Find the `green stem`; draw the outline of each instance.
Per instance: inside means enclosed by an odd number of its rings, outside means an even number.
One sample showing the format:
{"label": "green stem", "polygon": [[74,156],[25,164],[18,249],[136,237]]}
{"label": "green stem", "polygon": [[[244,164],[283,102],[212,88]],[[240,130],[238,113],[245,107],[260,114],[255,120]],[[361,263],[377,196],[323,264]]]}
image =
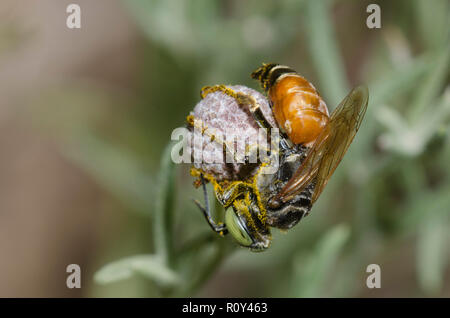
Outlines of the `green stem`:
{"label": "green stem", "polygon": [[164,150],[161,161],[161,170],[159,176],[159,192],[157,197],[154,224],[154,237],[156,253],[161,256],[164,263],[169,266],[173,263],[173,216],[175,192],[174,180],[175,174],[175,168],[171,158],[172,143],[169,143]]}
{"label": "green stem", "polygon": [[201,274],[197,276],[194,280],[191,281],[183,294],[188,295],[192,295],[198,292],[198,291],[212,275],[220,266],[225,258],[232,250],[225,245],[227,245],[224,238],[223,240],[222,238],[218,240],[217,239],[214,253],[209,259],[206,263],[201,269]]}

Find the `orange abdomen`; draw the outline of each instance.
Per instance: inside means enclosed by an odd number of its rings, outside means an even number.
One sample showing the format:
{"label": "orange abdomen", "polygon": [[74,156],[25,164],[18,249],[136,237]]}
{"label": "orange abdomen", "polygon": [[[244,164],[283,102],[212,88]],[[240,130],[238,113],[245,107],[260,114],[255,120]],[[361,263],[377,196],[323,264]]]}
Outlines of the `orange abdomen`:
{"label": "orange abdomen", "polygon": [[286,74],[278,79],[268,90],[268,94],[272,104],[274,115],[281,129],[285,131],[291,141],[295,144],[307,144],[313,142],[328,122],[329,116],[327,106],[315,89],[306,79],[295,73]]}

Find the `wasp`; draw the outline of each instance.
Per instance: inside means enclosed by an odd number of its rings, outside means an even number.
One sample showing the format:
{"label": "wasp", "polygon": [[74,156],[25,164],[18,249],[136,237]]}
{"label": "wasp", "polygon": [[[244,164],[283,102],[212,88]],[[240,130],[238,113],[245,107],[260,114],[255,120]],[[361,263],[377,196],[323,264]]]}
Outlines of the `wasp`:
{"label": "wasp", "polygon": [[[190,173],[197,178],[197,186],[202,185],[205,198],[205,207],[195,200],[196,204],[203,213],[211,228],[221,236],[230,233],[239,244],[254,251],[262,251],[270,247],[272,227],[286,230],[291,228],[310,212],[312,205],[316,202],[347,150],[360,126],[368,105],[368,89],[364,86],[358,86],[349,93],[330,115],[325,103],[313,85],[290,67],[272,63],[261,65],[250,76],[259,81],[265,93],[278,127],[272,126],[264,115],[258,102],[251,96],[222,85],[209,86],[202,88],[201,95],[202,99],[210,93],[219,91],[236,99],[240,106],[246,107],[259,127],[269,131],[277,127],[280,131],[278,151],[273,151],[270,156],[278,156],[277,166],[274,170],[270,159],[258,165],[256,172],[241,180],[218,180],[212,175],[200,169],[192,168]],[[212,217],[208,201],[206,186],[207,181],[213,185],[216,198],[225,209],[224,222],[215,222]]]}

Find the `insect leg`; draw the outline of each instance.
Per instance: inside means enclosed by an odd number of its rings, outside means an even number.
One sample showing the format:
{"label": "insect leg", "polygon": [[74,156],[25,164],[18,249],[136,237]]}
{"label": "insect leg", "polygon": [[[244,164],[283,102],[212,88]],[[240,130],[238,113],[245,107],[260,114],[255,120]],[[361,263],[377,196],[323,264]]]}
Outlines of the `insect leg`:
{"label": "insect leg", "polygon": [[202,174],[200,176],[202,183],[204,195],[205,204],[205,208],[202,206],[198,200],[194,200],[194,202],[199,208],[203,213],[208,223],[215,232],[222,236],[223,236],[229,232],[226,228],[225,224],[222,223],[216,224],[212,218],[209,203],[207,191],[205,181]]}

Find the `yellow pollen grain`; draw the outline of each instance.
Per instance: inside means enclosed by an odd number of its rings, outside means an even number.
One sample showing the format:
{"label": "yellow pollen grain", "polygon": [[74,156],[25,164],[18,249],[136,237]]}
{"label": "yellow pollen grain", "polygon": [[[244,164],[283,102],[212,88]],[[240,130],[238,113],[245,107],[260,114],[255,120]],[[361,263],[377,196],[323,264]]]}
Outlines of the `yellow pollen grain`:
{"label": "yellow pollen grain", "polygon": [[189,125],[194,127],[194,123],[195,117],[192,115],[188,115],[186,118],[186,120]]}
{"label": "yellow pollen grain", "polygon": [[192,167],[191,166],[190,172],[191,176],[200,178],[200,175],[203,175],[204,179],[205,179],[210,182],[213,186],[214,187],[214,191],[219,193],[222,194],[223,192],[222,188],[217,180],[210,174],[203,171],[203,170]]}
{"label": "yellow pollen grain", "polygon": [[233,203],[234,206],[238,212],[243,213],[248,222],[249,225],[256,231],[257,231],[257,228],[253,220],[248,207],[249,207],[250,202],[249,198],[249,194],[247,194],[244,200],[246,203],[242,202],[243,200],[235,200]]}

